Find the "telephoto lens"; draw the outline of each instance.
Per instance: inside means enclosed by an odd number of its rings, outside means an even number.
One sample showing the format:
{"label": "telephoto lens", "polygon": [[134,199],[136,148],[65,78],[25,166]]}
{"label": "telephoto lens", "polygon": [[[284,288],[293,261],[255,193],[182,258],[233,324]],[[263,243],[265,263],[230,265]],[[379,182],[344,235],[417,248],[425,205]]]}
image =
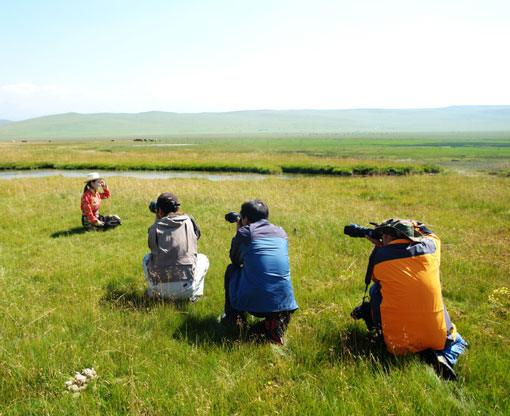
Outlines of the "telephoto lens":
{"label": "telephoto lens", "polygon": [[229,222],[230,223],[236,223],[238,218],[241,219],[241,215],[233,211],[231,211],[225,215],[225,220]]}
{"label": "telephoto lens", "polygon": [[378,230],[377,231],[373,229],[368,227],[364,227],[356,224],[351,223],[350,225],[344,227],[344,234],[345,234],[351,237],[360,238],[367,236],[377,240],[381,240],[382,236]]}
{"label": "telephoto lens", "polygon": [[157,202],[155,201],[151,201],[149,205],[149,210],[154,213],[156,213],[157,209]]}

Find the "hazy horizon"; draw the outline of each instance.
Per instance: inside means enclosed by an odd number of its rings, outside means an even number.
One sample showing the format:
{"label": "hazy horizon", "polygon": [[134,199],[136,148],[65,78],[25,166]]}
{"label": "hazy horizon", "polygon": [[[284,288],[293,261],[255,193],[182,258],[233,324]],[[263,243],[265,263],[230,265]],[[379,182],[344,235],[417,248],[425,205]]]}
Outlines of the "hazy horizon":
{"label": "hazy horizon", "polygon": [[67,139],[137,137],[166,137],[174,135],[251,135],[296,134],[300,135],[337,134],[380,134],[457,132],[472,133],[477,132],[485,137],[490,131],[499,137],[501,133],[510,131],[510,106],[456,106],[436,109],[363,109],[329,110],[272,110],[194,113],[149,112],[135,113],[98,113],[92,114],[68,113],[31,119],[24,121],[9,123],[0,123],[0,141],[28,139]]}
{"label": "hazy horizon", "polygon": [[288,112],[286,111],[296,112],[309,111],[324,112],[359,111],[375,111],[382,110],[380,111],[421,110],[438,110],[452,108],[499,108],[497,107],[506,108],[510,107],[510,104],[490,105],[473,105],[468,104],[464,105],[450,105],[442,107],[401,108],[373,108],[369,107],[363,108],[314,108],[274,109],[269,108],[253,109],[244,109],[228,111],[207,111],[185,112],[176,112],[160,110],[150,110],[138,112],[109,112],[83,113],[71,111],[63,113],[49,114],[17,120],[0,119],[0,122],[13,122],[13,123],[26,121],[39,118],[58,116],[69,114],[75,114],[87,116],[112,114],[113,115],[137,115],[147,113],[166,113],[180,115],[220,114],[248,112]]}

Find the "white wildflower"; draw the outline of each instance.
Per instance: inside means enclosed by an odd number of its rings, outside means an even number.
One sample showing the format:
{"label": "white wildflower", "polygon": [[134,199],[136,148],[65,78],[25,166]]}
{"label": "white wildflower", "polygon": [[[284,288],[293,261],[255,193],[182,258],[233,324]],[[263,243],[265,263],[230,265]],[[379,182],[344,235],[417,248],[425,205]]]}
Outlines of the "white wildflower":
{"label": "white wildflower", "polygon": [[87,379],[91,380],[95,378],[97,375],[96,370],[95,372],[94,368],[88,369],[90,368],[84,368],[81,374],[87,377]]}
{"label": "white wildflower", "polygon": [[76,373],[74,377],[74,383],[79,386],[83,385],[84,384],[88,381],[87,377],[77,372]]}
{"label": "white wildflower", "polygon": [[78,392],[81,391],[81,387],[75,384],[73,384],[69,387],[69,391],[70,390],[74,392]]}
{"label": "white wildflower", "polygon": [[64,384],[67,389],[68,390],[73,392],[73,396],[75,397],[79,396],[80,392],[87,388],[87,383],[91,380],[97,377],[96,371],[92,368],[84,368],[81,373],[75,371],[75,376],[71,379],[65,382]]}

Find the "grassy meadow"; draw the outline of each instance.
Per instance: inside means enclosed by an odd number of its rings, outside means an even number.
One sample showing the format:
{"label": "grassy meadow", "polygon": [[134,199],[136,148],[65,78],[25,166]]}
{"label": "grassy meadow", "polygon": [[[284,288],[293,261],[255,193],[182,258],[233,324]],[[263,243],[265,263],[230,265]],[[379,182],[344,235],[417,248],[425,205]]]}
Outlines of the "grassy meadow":
{"label": "grassy meadow", "polygon": [[[359,415],[374,414],[423,415],[510,414],[510,326],[509,322],[510,256],[510,197],[508,178],[478,174],[464,175],[448,172],[435,175],[387,176],[312,176],[283,179],[274,174],[257,181],[210,181],[202,179],[147,180],[115,177],[107,178],[113,198],[102,202],[102,214],[119,214],[124,225],[107,233],[85,233],[81,231],[79,201],[83,187],[82,180],[57,176],[0,181],[0,284],[0,415],[36,414],[125,415]],[[444,301],[454,322],[471,347],[456,366],[459,382],[446,382],[437,377],[432,369],[413,356],[393,357],[383,352],[361,322],[352,321],[348,313],[362,299],[364,273],[371,247],[367,241],[343,236],[343,226],[353,221],[364,225],[394,216],[415,218],[428,224],[442,239],[442,281]],[[223,220],[225,213],[256,197],[268,202],[271,221],[288,230],[292,278],[299,309],[293,316],[283,347],[262,343],[248,333],[222,328],[216,320],[223,308],[223,277],[234,227]],[[203,231],[198,250],[209,257],[211,264],[206,280],[204,297],[194,305],[146,300],[141,258],[147,251],[147,229],[154,220],[147,204],[165,190],[179,194],[183,211],[192,213]],[[143,150],[129,143],[33,144],[1,144],[3,164],[76,161],[85,163],[113,161],[131,167],[155,161],[171,163],[194,154],[198,161],[229,162],[236,142],[219,145],[217,153],[206,153],[207,143],[200,149]],[[243,144],[235,159],[236,163],[278,167],[284,159],[292,163],[386,163],[399,163],[399,146],[385,148],[394,153],[381,160],[349,153],[345,156],[332,144],[292,146],[269,142]],[[64,382],[86,366],[95,368],[99,376],[77,398],[65,391]],[[433,147],[422,148],[434,155],[417,160],[424,163],[459,159],[470,148],[445,147],[441,154]],[[507,146],[485,150],[479,166],[508,166]]]}
{"label": "grassy meadow", "polygon": [[336,176],[367,175],[400,175],[469,170],[471,174],[478,172],[508,176],[510,172],[510,132],[461,132],[453,133],[360,134],[268,135],[181,136],[153,138],[148,141],[136,142],[127,139],[93,140],[74,142],[47,141],[13,142],[0,142],[1,159],[0,170],[48,168],[52,169],[155,170],[177,170],[251,172],[268,174],[295,173],[327,174]]}

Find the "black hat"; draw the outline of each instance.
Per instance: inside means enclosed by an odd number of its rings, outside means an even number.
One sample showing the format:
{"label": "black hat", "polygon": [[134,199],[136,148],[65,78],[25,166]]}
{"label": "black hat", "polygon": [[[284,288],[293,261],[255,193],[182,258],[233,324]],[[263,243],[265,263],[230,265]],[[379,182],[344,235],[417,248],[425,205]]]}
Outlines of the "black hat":
{"label": "black hat", "polygon": [[163,211],[168,212],[176,212],[178,207],[180,206],[178,198],[175,194],[167,192],[160,195],[157,200],[157,207],[162,209]]}

